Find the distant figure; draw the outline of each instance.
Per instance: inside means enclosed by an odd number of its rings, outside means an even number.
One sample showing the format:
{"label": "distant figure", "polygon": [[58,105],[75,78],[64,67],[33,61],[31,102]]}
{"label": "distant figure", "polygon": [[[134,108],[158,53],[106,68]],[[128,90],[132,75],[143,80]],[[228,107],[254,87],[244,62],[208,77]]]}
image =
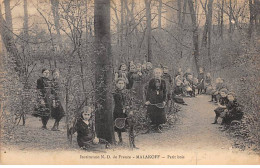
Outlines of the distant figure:
{"label": "distant figure", "polygon": [[47,124],[51,114],[52,98],[52,93],[51,95],[52,89],[51,85],[52,86],[50,78],[49,80],[49,75],[50,73],[48,69],[42,69],[42,77],[40,77],[37,81],[37,99],[38,103],[36,105],[35,110],[32,115],[36,117],[40,117],[42,122],[42,129],[47,129]]}
{"label": "distant figure", "polygon": [[142,65],[139,63],[136,64],[136,69],[135,73],[133,73],[132,77],[134,81],[133,84],[132,90],[135,101],[135,103],[139,104],[140,105],[144,103],[143,100],[143,84],[144,76],[142,72]]}
{"label": "distant figure", "polygon": [[182,97],[183,96],[183,92],[181,84],[181,81],[177,81],[176,86],[175,86],[172,94],[172,98],[174,102],[179,104],[186,105],[187,105],[184,101]]}
{"label": "distant figure", "polygon": [[124,78],[126,82],[127,85],[129,83],[128,79],[127,75],[128,76],[127,68],[126,64],[122,63],[119,67],[118,72],[115,73],[115,80],[116,82],[118,78]]}
{"label": "distant figure", "polygon": [[202,94],[202,91],[204,91],[204,81],[205,83],[204,78],[205,78],[204,75],[203,68],[199,68],[198,80],[198,84],[197,88],[198,90],[198,94]]}
{"label": "distant figure", "polygon": [[210,87],[212,87],[212,79],[210,73],[207,73],[206,76],[205,81],[205,85],[204,92],[207,93],[207,89]]}
{"label": "distant figure", "polygon": [[166,101],[166,92],[167,94],[166,87],[166,82],[162,79],[161,78],[163,71],[162,73],[162,69],[158,68],[157,68],[155,69],[154,70],[154,78],[152,78],[149,82],[146,99],[146,103],[144,103],[148,106],[147,109],[147,113],[151,121],[151,125],[156,131],[160,133],[162,132],[161,129],[160,125],[165,123],[166,121],[166,117],[164,107],[160,108],[155,105],[159,103],[160,103],[164,105],[165,107]]}

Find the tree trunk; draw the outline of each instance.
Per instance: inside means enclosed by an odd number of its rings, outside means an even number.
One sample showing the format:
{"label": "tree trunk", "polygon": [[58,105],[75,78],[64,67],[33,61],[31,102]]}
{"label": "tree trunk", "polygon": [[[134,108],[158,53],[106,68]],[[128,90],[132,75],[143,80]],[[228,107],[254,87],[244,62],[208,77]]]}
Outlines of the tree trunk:
{"label": "tree trunk", "polygon": [[62,41],[60,31],[60,26],[59,19],[60,21],[59,12],[59,0],[51,0],[51,6],[54,19],[54,24],[57,34],[58,40],[58,44],[61,50],[62,46]]}
{"label": "tree trunk", "polygon": [[209,64],[210,68],[211,66],[212,59],[211,58],[211,52],[210,54],[211,50],[211,37],[212,21],[212,11],[213,1],[215,0],[209,0],[208,7],[208,54],[209,62],[210,66]]}
{"label": "tree trunk", "polygon": [[252,0],[249,0],[249,4],[250,16],[250,21],[248,31],[248,39],[251,39],[252,34],[253,30],[254,20],[254,10],[252,9],[254,9]]}
{"label": "tree trunk", "polygon": [[232,37],[232,14],[233,16],[232,11],[232,0],[229,0],[229,37],[231,41]]}
{"label": "tree trunk", "polygon": [[95,45],[96,49],[95,56],[95,88],[96,86],[95,92],[96,106],[97,108],[95,116],[96,120],[96,131],[98,137],[104,139],[113,144],[115,140],[113,128],[112,105],[111,93],[112,85],[112,69],[111,62],[112,58],[111,51],[110,23],[110,1],[106,0],[94,0],[94,19],[95,41]]}
{"label": "tree trunk", "polygon": [[161,25],[162,11],[162,0],[158,0],[159,3],[158,8],[158,28],[161,29]]}
{"label": "tree trunk", "polygon": [[224,19],[224,2],[226,1],[222,0],[221,6],[221,10],[220,23],[220,34],[222,41],[223,39],[223,33]]}
{"label": "tree trunk", "polygon": [[11,32],[12,31],[13,31],[12,16],[10,5],[10,0],[4,0],[5,12],[5,17],[7,25],[7,26]]}
{"label": "tree trunk", "polygon": [[152,62],[153,60],[152,56],[151,41],[151,0],[145,0],[146,12],[146,19],[147,33],[146,37],[147,45],[147,60],[148,62]]}
{"label": "tree trunk", "polygon": [[1,9],[1,3],[0,5],[0,29],[1,37],[5,47],[6,47],[8,53],[10,53],[13,61],[15,65],[14,69],[18,74],[19,76],[23,75],[24,69],[22,62],[22,60],[19,52],[16,46],[15,45],[14,39],[10,31],[7,27],[7,24],[3,17]]}
{"label": "tree trunk", "polygon": [[181,0],[178,0],[178,13],[177,11],[178,24],[181,28],[182,26],[182,22],[181,15],[182,10],[181,6],[182,8]]}
{"label": "tree trunk", "polygon": [[194,53],[193,52],[195,64],[197,72],[199,72],[199,63],[198,65],[199,57],[199,43],[198,36],[199,38],[198,32],[197,23],[194,7],[193,2],[192,0],[188,0],[189,7],[190,11],[190,14],[192,22],[193,39]]}

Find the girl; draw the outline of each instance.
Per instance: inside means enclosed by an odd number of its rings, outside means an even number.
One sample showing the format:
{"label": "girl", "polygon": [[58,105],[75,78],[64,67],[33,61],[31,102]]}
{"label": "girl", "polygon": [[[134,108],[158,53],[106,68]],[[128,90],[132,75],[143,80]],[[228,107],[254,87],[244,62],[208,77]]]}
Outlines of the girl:
{"label": "girl", "polygon": [[137,63],[136,66],[136,71],[137,72],[133,73],[132,77],[134,81],[133,85],[133,89],[132,89],[134,97],[136,103],[141,105],[142,103],[143,105],[143,85],[142,87],[143,82],[142,65],[139,63]]}
{"label": "girl", "polygon": [[80,117],[77,121],[74,128],[74,132],[77,132],[77,140],[78,146],[82,149],[88,149],[92,147],[98,147],[94,145],[97,145],[99,141],[99,138],[96,137],[94,126],[94,122],[92,114],[92,108],[88,106],[86,106],[83,108],[83,112],[82,112]]}
{"label": "girl", "polygon": [[226,105],[228,104],[227,94],[228,90],[226,89],[221,89],[220,92],[220,96],[221,96],[219,100],[218,107],[214,110],[215,114],[215,118],[213,123],[211,124],[217,124],[218,117],[220,117],[220,114],[226,109]]}
{"label": "girl", "polygon": [[42,125],[42,129],[47,129],[47,125],[49,118],[51,114],[52,95],[51,94],[52,89],[51,88],[51,80],[48,78],[50,73],[48,69],[42,69],[42,77],[40,77],[37,81],[37,86],[38,102],[36,105],[35,110],[32,115],[36,117],[41,117]]}
{"label": "girl", "polygon": [[127,78],[129,82],[130,83],[126,84],[126,89],[132,89],[134,82],[133,75],[136,71],[136,67],[133,62],[130,62],[129,66],[128,70],[129,68],[129,74],[128,72]]}
{"label": "girl", "polygon": [[[114,103],[115,103],[113,115],[114,119],[114,121],[118,118],[126,118],[127,116],[127,114],[125,112],[127,105],[126,107],[127,102],[126,98],[125,89],[126,84],[124,78],[118,78],[118,80],[116,82],[116,89],[114,95],[113,93]],[[114,127],[115,132],[117,132],[119,140],[119,144],[121,144],[123,143],[122,136],[122,132],[126,132],[125,126],[124,128],[120,128]]]}
{"label": "girl", "polygon": [[233,92],[229,92],[227,96],[228,102],[227,106],[226,113],[223,118],[222,123],[222,124],[226,125],[225,126],[224,128],[228,128],[232,121],[235,120],[241,120],[243,116],[243,113],[241,107],[238,103],[235,97],[235,94]]}
{"label": "girl", "polygon": [[55,122],[53,126],[52,131],[58,131],[59,129],[59,122],[65,114],[62,104],[63,103],[62,99],[62,95],[60,85],[60,77],[59,72],[56,68],[53,72],[53,78],[52,82],[53,88],[52,93],[54,96],[54,97],[51,110],[51,117],[55,119]]}
{"label": "girl", "polygon": [[202,94],[202,92],[204,89],[204,75],[203,68],[199,68],[198,80],[199,82],[197,87],[198,91],[198,94]]}
{"label": "girl", "polygon": [[115,80],[116,82],[118,78],[124,78],[126,82],[127,85],[129,82],[127,77],[128,75],[127,71],[127,67],[126,64],[122,63],[119,67],[119,69],[117,73],[115,73]]}
{"label": "girl", "polygon": [[179,104],[187,105],[184,101],[182,97],[183,93],[181,85],[181,81],[177,81],[176,84],[176,85],[173,92],[173,98],[174,102],[178,103]]}
{"label": "girl", "polygon": [[151,125],[154,126],[155,130],[160,133],[162,132],[160,128],[160,125],[165,123],[166,121],[166,117],[165,113],[164,108],[160,108],[154,105],[155,104],[162,103],[165,107],[166,101],[166,82],[162,79],[161,78],[163,71],[162,73],[162,69],[158,68],[157,68],[155,69],[154,70],[154,78],[152,78],[149,82],[146,99],[146,103],[144,104],[148,105],[147,109],[147,113],[151,121]]}
{"label": "girl", "polygon": [[211,88],[211,81],[212,81],[210,73],[208,73],[206,74],[205,85],[204,92],[207,93],[207,90],[210,86]]}

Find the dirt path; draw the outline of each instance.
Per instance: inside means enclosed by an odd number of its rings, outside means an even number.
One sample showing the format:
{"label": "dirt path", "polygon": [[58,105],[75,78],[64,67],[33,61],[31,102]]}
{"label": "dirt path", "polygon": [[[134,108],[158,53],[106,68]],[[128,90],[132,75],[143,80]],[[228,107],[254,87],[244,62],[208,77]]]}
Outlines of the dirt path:
{"label": "dirt path", "polygon": [[[189,106],[183,106],[179,114],[179,121],[173,128],[166,130],[162,133],[154,133],[139,135],[136,139],[136,144],[139,149],[131,151],[128,147],[128,138],[126,134],[124,134],[123,138],[125,142],[123,146],[117,146],[104,151],[106,154],[113,155],[123,154],[132,157],[132,160],[122,159],[115,163],[120,163],[121,160],[125,164],[140,164],[144,160],[136,160],[137,154],[143,155],[158,154],[161,156],[161,160],[149,160],[148,164],[162,164],[166,163],[175,164],[225,164],[234,163],[234,159],[236,164],[260,163],[259,156],[254,154],[250,155],[245,151],[240,151],[236,149],[232,149],[232,140],[228,134],[219,130],[219,125],[215,125],[211,124],[214,118],[214,113],[213,111],[216,107],[216,105],[208,102],[210,96],[200,95],[195,98],[184,98],[188,105]],[[48,130],[41,130],[41,121],[32,117],[28,117],[26,126],[21,126],[16,128],[16,136],[8,143],[12,145],[3,150],[11,152],[13,147],[23,152],[29,154],[27,151],[35,150],[43,152],[44,151],[54,152],[57,159],[61,153],[68,153],[69,156],[76,156],[78,160],[79,154],[86,153],[78,148],[75,135],[72,146],[68,144],[66,137],[65,125],[64,120],[61,124],[61,131],[55,132]],[[53,120],[49,120],[48,126],[49,130],[53,124]],[[109,160],[105,160],[106,164],[113,161]],[[95,159],[91,163],[96,164]],[[76,155],[71,155],[74,151]],[[68,161],[74,157],[69,157]],[[81,164],[85,164],[83,160]],[[71,160],[72,162],[76,160]],[[101,163],[100,161],[96,163]]]}

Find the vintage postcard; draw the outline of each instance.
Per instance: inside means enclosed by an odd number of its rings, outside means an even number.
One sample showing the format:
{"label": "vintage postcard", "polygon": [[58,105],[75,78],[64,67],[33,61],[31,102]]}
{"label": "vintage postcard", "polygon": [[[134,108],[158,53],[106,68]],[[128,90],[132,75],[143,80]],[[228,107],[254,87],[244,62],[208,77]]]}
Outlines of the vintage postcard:
{"label": "vintage postcard", "polygon": [[0,0],[0,137],[0,164],[7,165],[154,165],[260,165],[260,159],[260,44],[260,0]]}

